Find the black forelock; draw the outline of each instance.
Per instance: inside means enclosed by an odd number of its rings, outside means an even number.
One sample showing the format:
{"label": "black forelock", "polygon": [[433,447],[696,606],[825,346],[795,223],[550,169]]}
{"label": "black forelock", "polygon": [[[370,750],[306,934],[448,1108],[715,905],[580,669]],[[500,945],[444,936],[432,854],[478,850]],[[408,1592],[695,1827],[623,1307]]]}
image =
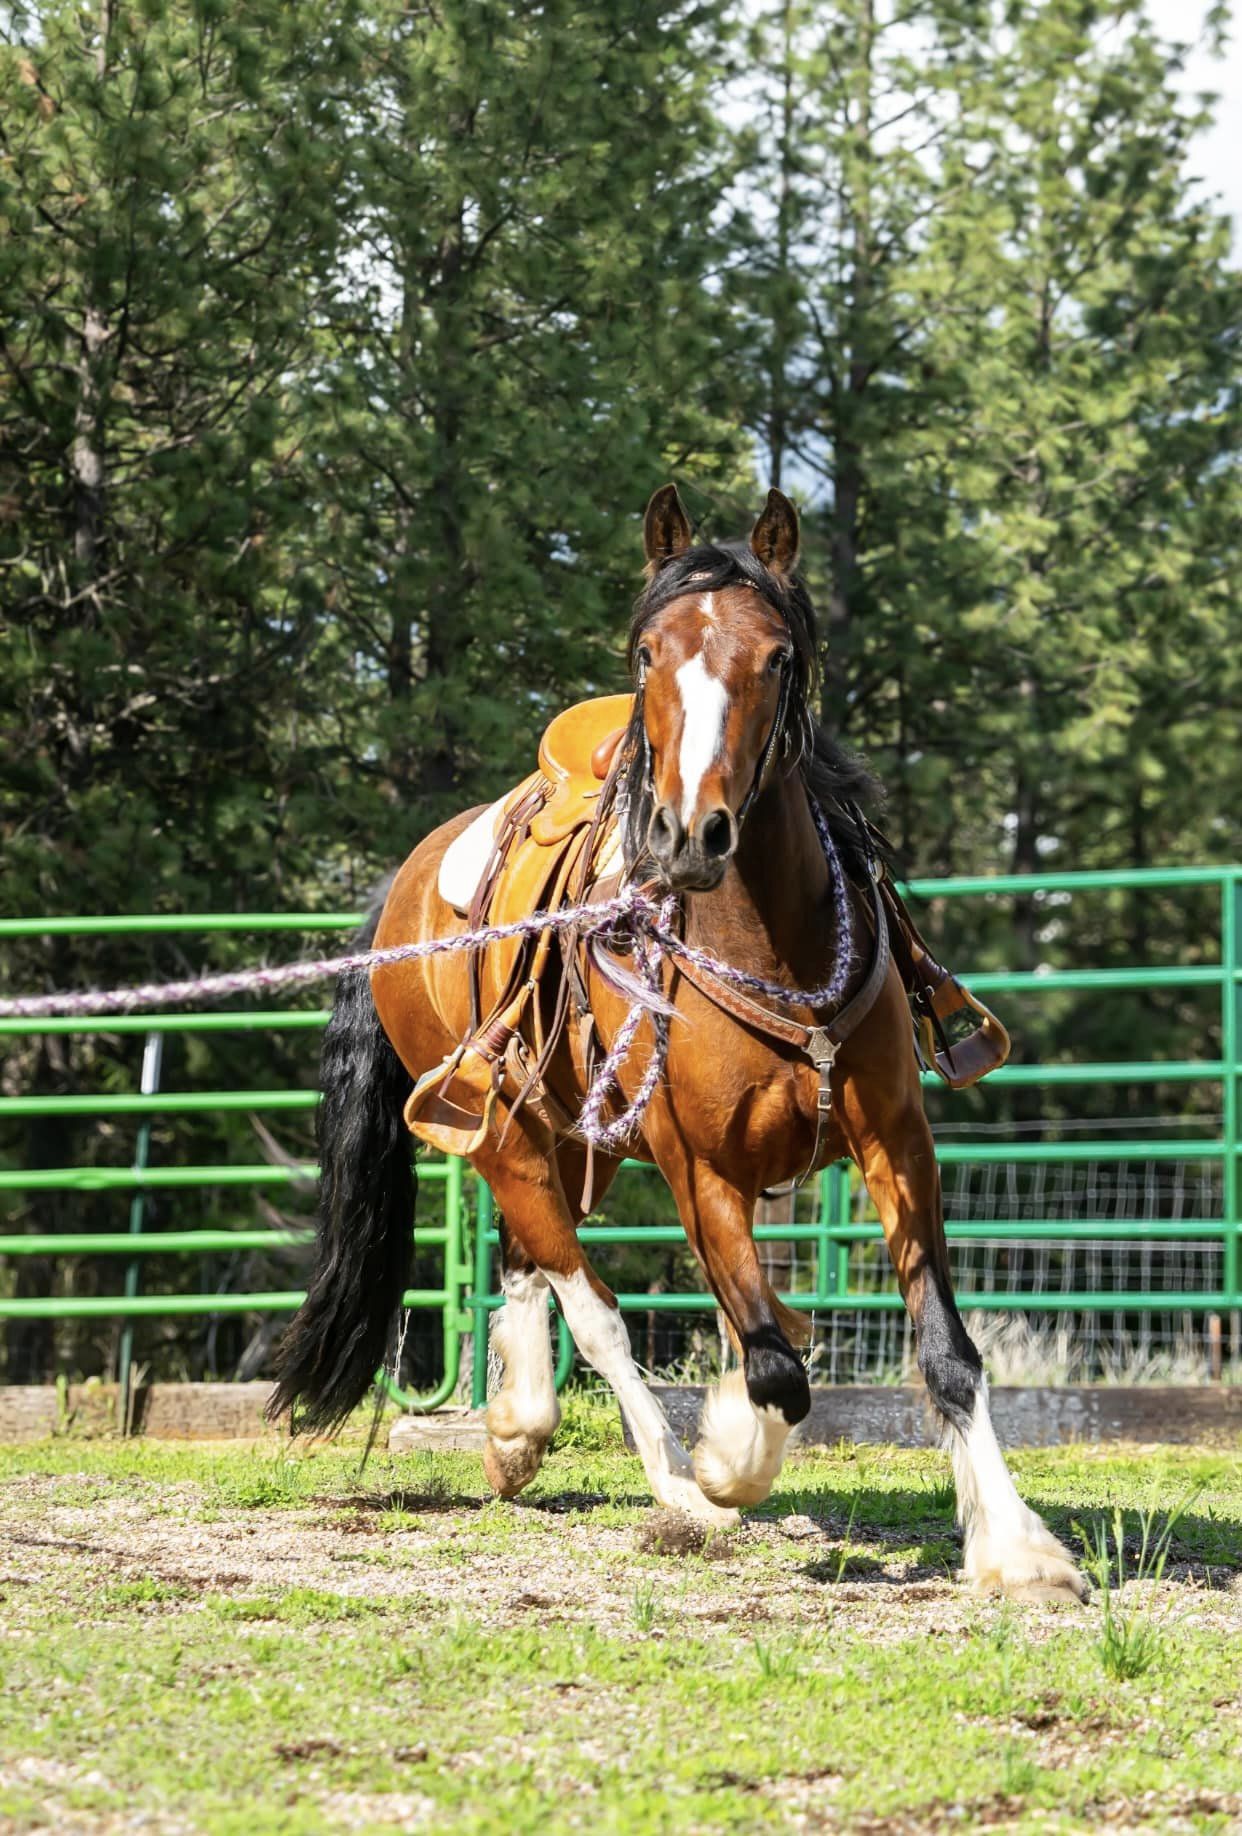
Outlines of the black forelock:
{"label": "black forelock", "polygon": [[818,681],[817,639],[815,613],[805,586],[797,576],[783,580],[764,565],[745,541],[696,546],[663,563],[635,603],[629,637],[628,660],[633,671],[637,646],[651,621],[669,604],[688,593],[708,593],[734,586],[751,587],[782,617],[789,631],[808,694]]}

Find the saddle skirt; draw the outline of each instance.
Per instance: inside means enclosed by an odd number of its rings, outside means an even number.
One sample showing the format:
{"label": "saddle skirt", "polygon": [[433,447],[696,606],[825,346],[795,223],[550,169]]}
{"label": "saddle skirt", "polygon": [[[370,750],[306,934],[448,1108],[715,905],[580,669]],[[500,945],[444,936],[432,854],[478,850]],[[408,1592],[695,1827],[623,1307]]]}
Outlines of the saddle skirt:
{"label": "saddle skirt", "polygon": [[[622,871],[621,838],[611,810],[601,818],[600,801],[634,705],[631,694],[595,698],[565,710],[549,724],[539,747],[539,769],[475,818],[447,848],[437,877],[440,894],[474,928],[502,925],[585,898],[591,888]],[[489,945],[471,958],[471,1023],[469,1035],[442,1064],[420,1078],[405,1107],[405,1121],[415,1135],[443,1151],[466,1155],[482,1144],[502,1089],[511,1101],[528,1102],[557,1134],[571,1126],[540,1077],[565,1018],[566,977],[554,1022],[545,1029],[539,991],[554,957],[554,933],[545,930],[533,938],[513,938]]]}

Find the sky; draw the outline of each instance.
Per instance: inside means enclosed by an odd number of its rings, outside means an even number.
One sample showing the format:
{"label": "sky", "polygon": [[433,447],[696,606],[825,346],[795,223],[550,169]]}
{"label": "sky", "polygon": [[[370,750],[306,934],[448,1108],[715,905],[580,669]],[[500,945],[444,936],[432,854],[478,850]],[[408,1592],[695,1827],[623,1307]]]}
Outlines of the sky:
{"label": "sky", "polygon": [[[1235,249],[1242,251],[1242,0],[1230,0],[1231,40],[1220,59],[1200,50],[1191,55],[1182,82],[1187,92],[1212,91],[1219,95],[1216,124],[1210,133],[1200,138],[1192,153],[1191,166],[1196,175],[1204,179],[1210,192],[1215,193],[1234,223]],[[1149,12],[1158,29],[1167,36],[1185,39],[1193,35],[1203,15],[1203,7],[1195,0],[1148,0]]]}

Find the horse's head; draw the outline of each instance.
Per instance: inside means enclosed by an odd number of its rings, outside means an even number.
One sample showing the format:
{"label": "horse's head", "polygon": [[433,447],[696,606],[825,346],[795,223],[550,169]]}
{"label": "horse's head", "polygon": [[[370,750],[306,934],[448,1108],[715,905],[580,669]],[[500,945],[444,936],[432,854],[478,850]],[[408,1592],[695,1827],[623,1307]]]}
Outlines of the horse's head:
{"label": "horse's head", "polygon": [[670,890],[710,890],[719,884],[739,841],[740,826],[777,757],[802,746],[807,688],[814,669],[814,628],[805,594],[792,577],[798,546],[797,512],[780,492],[773,490],[747,542],[697,548],[674,485],[658,490],[648,505],[644,527],[649,583],[636,608],[630,639],[630,660],[638,692],[629,742],[627,853],[632,865],[647,858]]}

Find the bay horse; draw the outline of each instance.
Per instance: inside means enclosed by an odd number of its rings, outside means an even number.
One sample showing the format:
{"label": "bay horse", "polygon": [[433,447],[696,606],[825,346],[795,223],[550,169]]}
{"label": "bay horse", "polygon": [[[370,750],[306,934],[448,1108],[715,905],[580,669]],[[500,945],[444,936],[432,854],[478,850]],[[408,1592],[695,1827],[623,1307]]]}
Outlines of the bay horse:
{"label": "bay horse", "polygon": [[[809,1412],[805,1320],[780,1303],[759,1265],[751,1223],[763,1191],[848,1155],[872,1196],[917,1338],[919,1367],[952,1453],[966,1579],[981,1589],[1047,1599],[1086,1596],[1071,1555],[1018,1495],[992,1428],[983,1366],[954,1302],[934,1145],[924,1110],[906,990],[891,961],[863,1019],[836,1050],[830,1084],[804,1052],[729,1012],[685,974],[665,967],[667,1065],[631,1143],[593,1159],[593,1195],[602,1196],[626,1152],[657,1166],[672,1190],[687,1237],[742,1361],[708,1397],[693,1457],[683,1449],[637,1367],[615,1297],[594,1270],[578,1239],[587,1151],[569,1129],[553,1129],[503,1087],[493,1121],[468,1156],[499,1207],[503,1303],[492,1324],[504,1378],[487,1411],[486,1477],[499,1495],[514,1496],[536,1475],[559,1420],[548,1326],[549,1287],[583,1356],[617,1394],[657,1502],[715,1526],[769,1495],[791,1431]],[[863,768],[825,735],[812,711],[818,673],[814,611],[796,567],[800,531],[793,505],[773,489],[747,541],[697,545],[674,486],[652,498],[643,521],[648,581],[633,613],[628,652],[636,696],[616,762],[626,877],[650,880],[679,903],[686,943],[788,989],[818,989],[833,972],[857,987],[866,965],[841,958],[846,937],[876,940],[865,854],[850,807],[868,787]],[[400,963],[342,979],[324,1045],[319,1236],[307,1299],[286,1335],[272,1414],[291,1411],[299,1427],[333,1428],[363,1399],[389,1347],[409,1273],[414,1172],[402,1112],[417,1081],[453,1052],[473,1024],[467,959],[461,955]],[[480,813],[469,811],[427,835],[398,871],[367,937],[379,948],[460,933],[466,923],[438,883],[446,851]],[[584,1028],[564,1028],[544,1080],[565,1116],[578,1113],[590,1082]],[[607,1048],[628,1012],[626,997],[585,952],[577,966],[594,1031]],[[632,1098],[653,1052],[654,1017],[619,1075],[622,1097]]]}

